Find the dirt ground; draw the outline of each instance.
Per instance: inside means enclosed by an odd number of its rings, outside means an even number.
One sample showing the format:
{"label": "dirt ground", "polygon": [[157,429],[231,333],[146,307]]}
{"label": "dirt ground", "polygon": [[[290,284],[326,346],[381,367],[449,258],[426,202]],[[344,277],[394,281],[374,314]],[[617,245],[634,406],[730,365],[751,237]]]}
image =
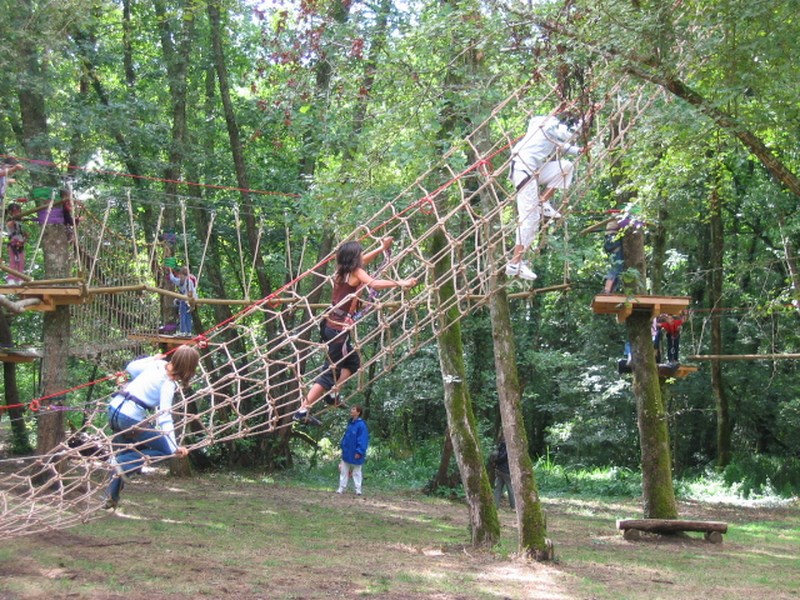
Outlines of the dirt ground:
{"label": "dirt ground", "polygon": [[[508,507],[501,508],[502,544],[490,552],[469,547],[466,508],[463,504],[428,498],[416,493],[337,495],[330,489],[311,489],[267,481],[247,481],[227,476],[206,476],[180,480],[155,472],[128,485],[119,510],[73,528],[3,541],[0,547],[0,598],[13,600],[49,598],[78,599],[242,598],[291,599],[372,597],[399,600],[533,599],[538,600],[652,598],[800,598],[800,574],[796,572],[796,546],[800,509],[792,507],[766,509],[683,503],[681,517],[731,522],[731,532],[722,544],[707,544],[698,533],[688,538],[652,538],[636,543],[625,541],[615,529],[615,518],[636,518],[641,509],[634,503],[563,499],[545,500],[549,536],[555,541],[556,561],[541,565],[510,556],[516,545],[516,520]],[[785,540],[766,537],[759,546],[758,523],[787,523]],[[756,527],[755,538],[734,533]],[[730,577],[733,568],[745,569],[736,580]]]}

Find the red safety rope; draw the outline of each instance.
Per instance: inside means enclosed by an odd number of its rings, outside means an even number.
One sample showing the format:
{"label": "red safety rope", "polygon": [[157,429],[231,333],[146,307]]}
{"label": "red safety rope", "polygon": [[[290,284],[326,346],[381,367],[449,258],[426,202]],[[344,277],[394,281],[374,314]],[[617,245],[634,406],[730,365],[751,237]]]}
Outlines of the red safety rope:
{"label": "red safety rope", "polygon": [[[79,170],[84,172],[143,180],[163,183],[167,183],[228,191],[235,191],[263,195],[271,195],[289,197],[299,197],[300,194],[269,191],[231,186],[219,185],[195,182],[184,180],[176,180],[151,176],[133,174],[124,172],[95,169],[73,165],[68,165],[67,170]],[[38,165],[58,168],[57,164],[51,161],[33,159],[16,156],[0,154],[0,158],[13,158],[19,161]]]}

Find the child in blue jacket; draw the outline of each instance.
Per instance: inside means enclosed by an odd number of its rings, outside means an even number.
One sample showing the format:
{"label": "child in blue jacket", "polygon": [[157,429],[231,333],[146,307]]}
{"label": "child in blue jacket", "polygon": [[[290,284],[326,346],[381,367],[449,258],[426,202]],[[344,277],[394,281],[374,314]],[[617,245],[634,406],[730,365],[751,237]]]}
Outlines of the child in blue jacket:
{"label": "child in blue jacket", "polygon": [[362,467],[364,463],[369,442],[369,434],[367,426],[362,418],[363,408],[359,405],[354,405],[350,411],[351,418],[340,443],[342,451],[342,459],[340,465],[340,479],[337,493],[342,494],[346,489],[350,475],[352,474],[356,495],[362,495]]}

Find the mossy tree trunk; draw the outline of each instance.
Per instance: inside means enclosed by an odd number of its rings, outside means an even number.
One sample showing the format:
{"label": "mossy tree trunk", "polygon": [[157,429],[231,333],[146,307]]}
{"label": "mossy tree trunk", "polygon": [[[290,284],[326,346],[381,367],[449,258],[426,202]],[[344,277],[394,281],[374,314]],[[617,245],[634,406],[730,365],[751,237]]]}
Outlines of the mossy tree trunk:
{"label": "mossy tree trunk", "polygon": [[537,560],[550,560],[554,557],[552,543],[547,537],[545,516],[538,493],[532,462],[528,450],[528,441],[521,406],[521,390],[516,363],[516,346],[511,325],[509,305],[505,288],[498,288],[496,270],[494,268],[489,290],[498,290],[490,295],[489,305],[491,319],[499,406],[508,455],[516,507],[519,553]]}
{"label": "mossy tree trunk", "polygon": [[[669,432],[652,341],[651,326],[653,315],[648,311],[635,311],[626,319],[626,328],[632,351],[633,391],[636,401],[641,454],[644,513],[645,518],[676,518],[678,514],[672,478]],[[626,289],[627,293],[644,294],[645,266],[644,237],[642,231],[628,231],[623,240],[623,248],[626,269],[633,268],[639,271],[641,277],[634,289]]]}
{"label": "mossy tree trunk", "polygon": [[[492,546],[499,540],[500,528],[491,487],[484,467],[474,414],[466,380],[461,329],[456,306],[446,311],[440,311],[437,334],[440,362],[444,384],[444,399],[449,431],[468,505],[471,542],[473,546]],[[456,292],[446,274],[454,268],[448,259],[442,259],[436,263],[434,274],[437,281],[449,281],[437,289],[439,306],[448,305]],[[438,255],[447,242],[441,230],[432,237],[431,255]]]}
{"label": "mossy tree trunk", "polygon": [[[528,450],[529,446],[521,404],[522,391],[516,362],[517,350],[511,320],[507,292],[498,279],[500,270],[498,257],[503,256],[503,249],[491,244],[486,250],[490,276],[488,284],[490,317],[492,328],[493,349],[498,400],[515,501],[518,537],[518,550],[521,555],[541,561],[553,559],[553,544],[547,537],[546,520],[538,492],[531,458]],[[492,207],[492,200],[485,191],[481,195],[481,205],[484,212],[489,213]],[[489,231],[485,231],[483,238],[487,240],[492,238]],[[476,139],[479,148],[485,145]],[[487,230],[494,224],[486,224]]]}

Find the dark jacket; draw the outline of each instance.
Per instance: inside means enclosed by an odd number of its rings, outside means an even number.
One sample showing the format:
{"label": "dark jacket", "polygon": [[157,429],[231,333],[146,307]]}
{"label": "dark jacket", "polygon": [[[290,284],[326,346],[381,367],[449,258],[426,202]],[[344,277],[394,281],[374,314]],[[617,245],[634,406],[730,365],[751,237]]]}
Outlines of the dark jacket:
{"label": "dark jacket", "polygon": [[506,474],[510,473],[507,450],[505,442],[500,442],[497,448],[496,454],[495,467],[498,470]]}

